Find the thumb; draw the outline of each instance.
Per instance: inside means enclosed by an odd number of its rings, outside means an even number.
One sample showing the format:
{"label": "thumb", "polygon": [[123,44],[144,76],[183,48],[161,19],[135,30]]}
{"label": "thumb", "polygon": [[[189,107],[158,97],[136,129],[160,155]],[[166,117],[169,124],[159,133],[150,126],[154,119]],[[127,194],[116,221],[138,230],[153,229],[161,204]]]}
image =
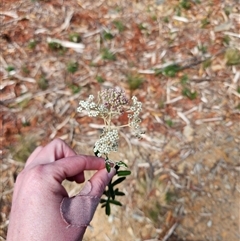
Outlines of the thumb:
{"label": "thumb", "polygon": [[101,170],[94,174],[94,175],[85,185],[78,195],[74,197],[70,198],[64,198],[61,204],[60,210],[63,220],[70,226],[84,227],[88,226],[92,219],[98,204],[103,193],[106,187],[112,178],[115,174],[115,169],[113,168],[109,173],[104,169]]}

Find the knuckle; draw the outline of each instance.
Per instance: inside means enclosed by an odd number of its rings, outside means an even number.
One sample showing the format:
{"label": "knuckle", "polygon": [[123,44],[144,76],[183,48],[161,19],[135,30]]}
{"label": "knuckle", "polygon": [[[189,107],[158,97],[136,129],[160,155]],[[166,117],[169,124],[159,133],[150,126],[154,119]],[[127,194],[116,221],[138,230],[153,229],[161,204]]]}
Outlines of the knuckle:
{"label": "knuckle", "polygon": [[65,143],[62,139],[58,138],[56,138],[51,142],[55,142],[53,143],[60,145],[65,144]]}

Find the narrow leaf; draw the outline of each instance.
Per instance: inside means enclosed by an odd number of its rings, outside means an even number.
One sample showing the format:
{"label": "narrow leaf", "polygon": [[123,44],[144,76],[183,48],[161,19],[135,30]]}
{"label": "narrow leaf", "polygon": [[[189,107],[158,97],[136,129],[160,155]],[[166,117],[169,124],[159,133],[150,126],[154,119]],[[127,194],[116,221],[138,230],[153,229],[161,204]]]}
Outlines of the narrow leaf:
{"label": "narrow leaf", "polygon": [[113,200],[109,200],[109,203],[120,206],[122,206],[122,205],[119,201]]}
{"label": "narrow leaf", "polygon": [[112,186],[114,186],[120,183],[126,179],[126,177],[123,177],[119,178],[112,183]]}
{"label": "narrow leaf", "polygon": [[106,165],[106,169],[108,173],[110,172],[111,168],[110,164],[107,162],[106,161],[105,167]]}
{"label": "narrow leaf", "polygon": [[123,192],[119,191],[115,191],[115,195],[118,196],[124,196],[126,194]]}
{"label": "narrow leaf", "polygon": [[131,171],[127,170],[122,170],[124,171],[118,171],[117,174],[119,176],[126,176],[131,174]]}
{"label": "narrow leaf", "polygon": [[127,164],[122,161],[120,161],[116,163],[116,165],[126,167],[127,168],[128,167]]}
{"label": "narrow leaf", "polygon": [[109,201],[107,202],[106,203],[105,211],[106,215],[108,215],[109,216],[111,212],[110,204]]}

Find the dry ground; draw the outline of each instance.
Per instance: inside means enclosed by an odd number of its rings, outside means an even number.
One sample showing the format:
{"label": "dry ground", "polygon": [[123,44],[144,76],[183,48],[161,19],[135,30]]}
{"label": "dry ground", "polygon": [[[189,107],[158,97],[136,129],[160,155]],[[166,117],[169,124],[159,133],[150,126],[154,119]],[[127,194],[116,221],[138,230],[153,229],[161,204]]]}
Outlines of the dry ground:
{"label": "dry ground", "polygon": [[[17,1],[12,0],[0,2],[1,38],[0,72],[1,80],[1,152],[2,156],[1,171],[0,230],[1,240],[5,240],[11,204],[11,197],[15,180],[29,154],[38,145],[44,145],[56,137],[63,139],[79,153],[92,154],[92,147],[99,134],[101,121],[75,113],[79,101],[103,88],[119,86],[127,92],[128,96],[135,95],[143,102],[142,127],[146,133],[140,142],[125,130],[121,133],[122,138],[119,152],[116,157],[127,161],[133,173],[121,186],[127,196],[120,198],[124,206],[114,208],[110,217],[105,216],[103,210],[99,208],[85,236],[85,240],[126,240],[133,241],[140,240],[235,241],[240,240],[240,182],[239,178],[240,164],[240,126],[239,121],[240,99],[240,48],[239,44],[240,14],[237,1],[204,0],[200,1],[107,1],[29,1]],[[75,184],[65,183],[70,195],[74,195],[80,187]],[[116,121],[123,124],[124,118]]]}

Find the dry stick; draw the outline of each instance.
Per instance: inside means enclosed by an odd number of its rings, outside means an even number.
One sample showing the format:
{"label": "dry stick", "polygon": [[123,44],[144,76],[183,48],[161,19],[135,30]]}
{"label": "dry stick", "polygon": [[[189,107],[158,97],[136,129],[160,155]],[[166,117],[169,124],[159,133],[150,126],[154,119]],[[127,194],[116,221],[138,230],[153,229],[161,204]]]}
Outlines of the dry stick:
{"label": "dry stick", "polygon": [[174,222],[174,225],[169,229],[167,233],[162,240],[163,241],[167,241],[174,231],[179,224],[177,221],[175,224]]}
{"label": "dry stick", "polygon": [[72,19],[74,12],[74,10],[72,9],[70,10],[68,11],[70,12],[67,12],[64,23],[57,29],[53,32],[53,35],[57,33],[61,32],[65,30],[69,27],[71,19]]}

